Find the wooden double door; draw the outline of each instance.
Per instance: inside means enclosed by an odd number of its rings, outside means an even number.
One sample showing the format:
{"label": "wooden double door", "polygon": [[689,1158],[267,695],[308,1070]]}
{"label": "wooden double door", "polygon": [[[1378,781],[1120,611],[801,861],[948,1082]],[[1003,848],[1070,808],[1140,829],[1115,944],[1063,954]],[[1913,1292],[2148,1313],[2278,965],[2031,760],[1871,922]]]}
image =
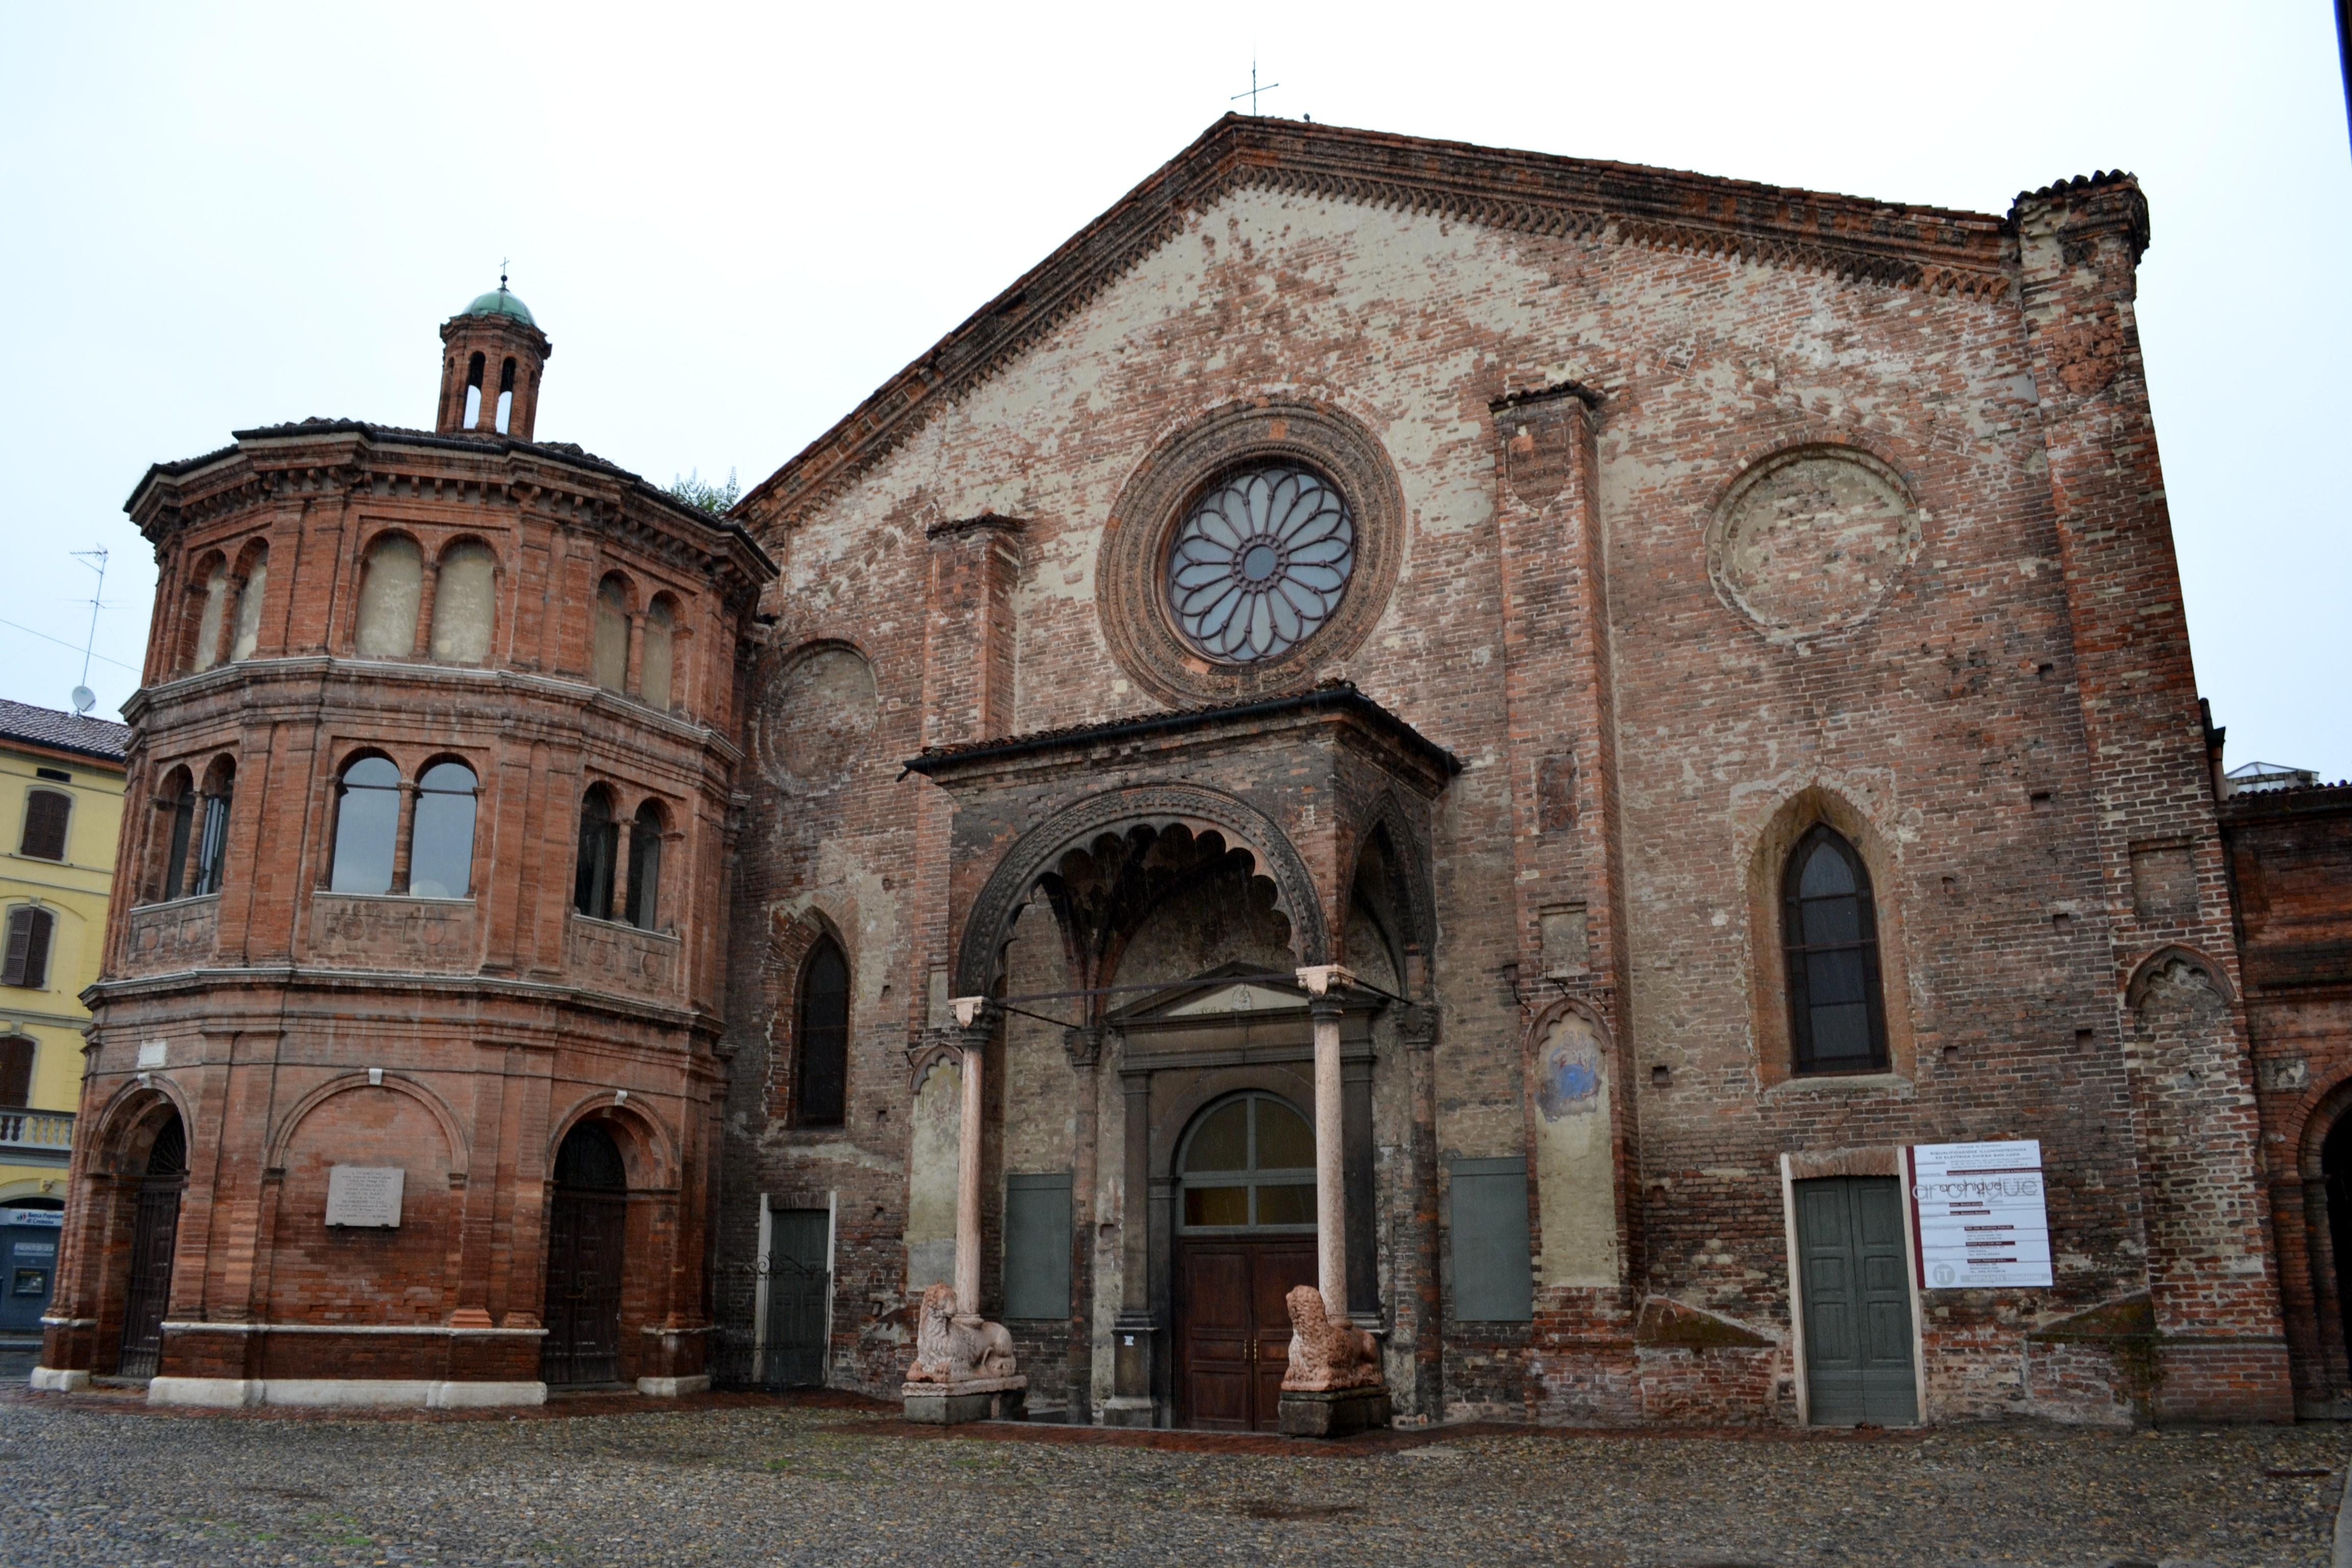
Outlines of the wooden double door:
{"label": "wooden double door", "polygon": [[1178,1420],[1191,1427],[1235,1431],[1273,1430],[1277,1423],[1277,1405],[1291,1331],[1285,1298],[1294,1286],[1316,1284],[1318,1262],[1315,1239],[1309,1237],[1184,1239],[1177,1247],[1176,1366]]}

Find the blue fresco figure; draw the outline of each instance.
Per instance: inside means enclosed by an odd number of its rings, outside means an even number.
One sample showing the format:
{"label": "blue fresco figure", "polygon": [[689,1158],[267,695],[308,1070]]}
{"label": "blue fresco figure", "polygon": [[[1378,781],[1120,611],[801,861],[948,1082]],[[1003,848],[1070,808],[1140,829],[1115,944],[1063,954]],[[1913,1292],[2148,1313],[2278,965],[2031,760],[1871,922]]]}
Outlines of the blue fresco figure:
{"label": "blue fresco figure", "polygon": [[1589,1113],[1597,1108],[1602,1083],[1603,1066],[1598,1046],[1589,1028],[1554,1029],[1539,1067],[1538,1092],[1538,1108],[1547,1121],[1557,1121],[1567,1116]]}

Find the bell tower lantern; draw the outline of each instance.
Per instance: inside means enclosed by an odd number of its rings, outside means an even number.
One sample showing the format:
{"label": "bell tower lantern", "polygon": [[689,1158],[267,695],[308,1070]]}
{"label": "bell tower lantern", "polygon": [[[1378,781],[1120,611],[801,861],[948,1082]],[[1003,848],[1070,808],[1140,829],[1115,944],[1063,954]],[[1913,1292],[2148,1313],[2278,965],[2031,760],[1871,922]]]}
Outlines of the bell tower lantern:
{"label": "bell tower lantern", "polygon": [[531,440],[541,369],[552,348],[522,301],[509,290],[503,271],[498,289],[482,294],[439,329],[445,347],[444,370],[436,427],[436,433],[499,435]]}

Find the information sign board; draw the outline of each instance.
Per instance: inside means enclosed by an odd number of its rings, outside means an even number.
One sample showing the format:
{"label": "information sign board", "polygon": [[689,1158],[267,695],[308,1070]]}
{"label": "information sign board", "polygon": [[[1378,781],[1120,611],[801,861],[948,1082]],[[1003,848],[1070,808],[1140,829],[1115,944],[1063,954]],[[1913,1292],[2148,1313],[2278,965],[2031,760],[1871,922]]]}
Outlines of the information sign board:
{"label": "information sign board", "polygon": [[405,1175],[404,1168],[337,1165],[331,1167],[325,1223],[331,1226],[373,1227],[399,1227]]}
{"label": "information sign board", "polygon": [[1931,1289],[2045,1287],[2053,1282],[2041,1152],[2038,1139],[1915,1145],[1909,1149],[1914,1221],[1923,1287]]}

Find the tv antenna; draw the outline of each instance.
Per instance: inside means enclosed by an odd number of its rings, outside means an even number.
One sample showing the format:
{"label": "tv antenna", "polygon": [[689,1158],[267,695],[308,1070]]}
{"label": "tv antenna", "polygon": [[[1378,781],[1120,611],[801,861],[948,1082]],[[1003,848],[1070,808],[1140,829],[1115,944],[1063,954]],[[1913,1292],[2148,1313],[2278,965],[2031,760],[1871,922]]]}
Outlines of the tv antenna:
{"label": "tv antenna", "polygon": [[1257,99],[1261,92],[1269,92],[1281,86],[1278,82],[1260,85],[1257,79],[1257,63],[1254,55],[1251,68],[1251,88],[1245,92],[1231,95],[1229,101],[1237,101],[1245,96],[1250,101],[1250,114],[1255,118],[1258,113]]}
{"label": "tv antenna", "polygon": [[87,684],[89,665],[93,655],[95,629],[100,610],[102,606],[102,590],[109,560],[109,551],[102,546],[70,553],[97,574],[97,581],[90,601],[92,614],[85,643],[85,658],[80,682],[73,689],[70,700],[77,715],[87,715],[97,701],[96,695]]}

